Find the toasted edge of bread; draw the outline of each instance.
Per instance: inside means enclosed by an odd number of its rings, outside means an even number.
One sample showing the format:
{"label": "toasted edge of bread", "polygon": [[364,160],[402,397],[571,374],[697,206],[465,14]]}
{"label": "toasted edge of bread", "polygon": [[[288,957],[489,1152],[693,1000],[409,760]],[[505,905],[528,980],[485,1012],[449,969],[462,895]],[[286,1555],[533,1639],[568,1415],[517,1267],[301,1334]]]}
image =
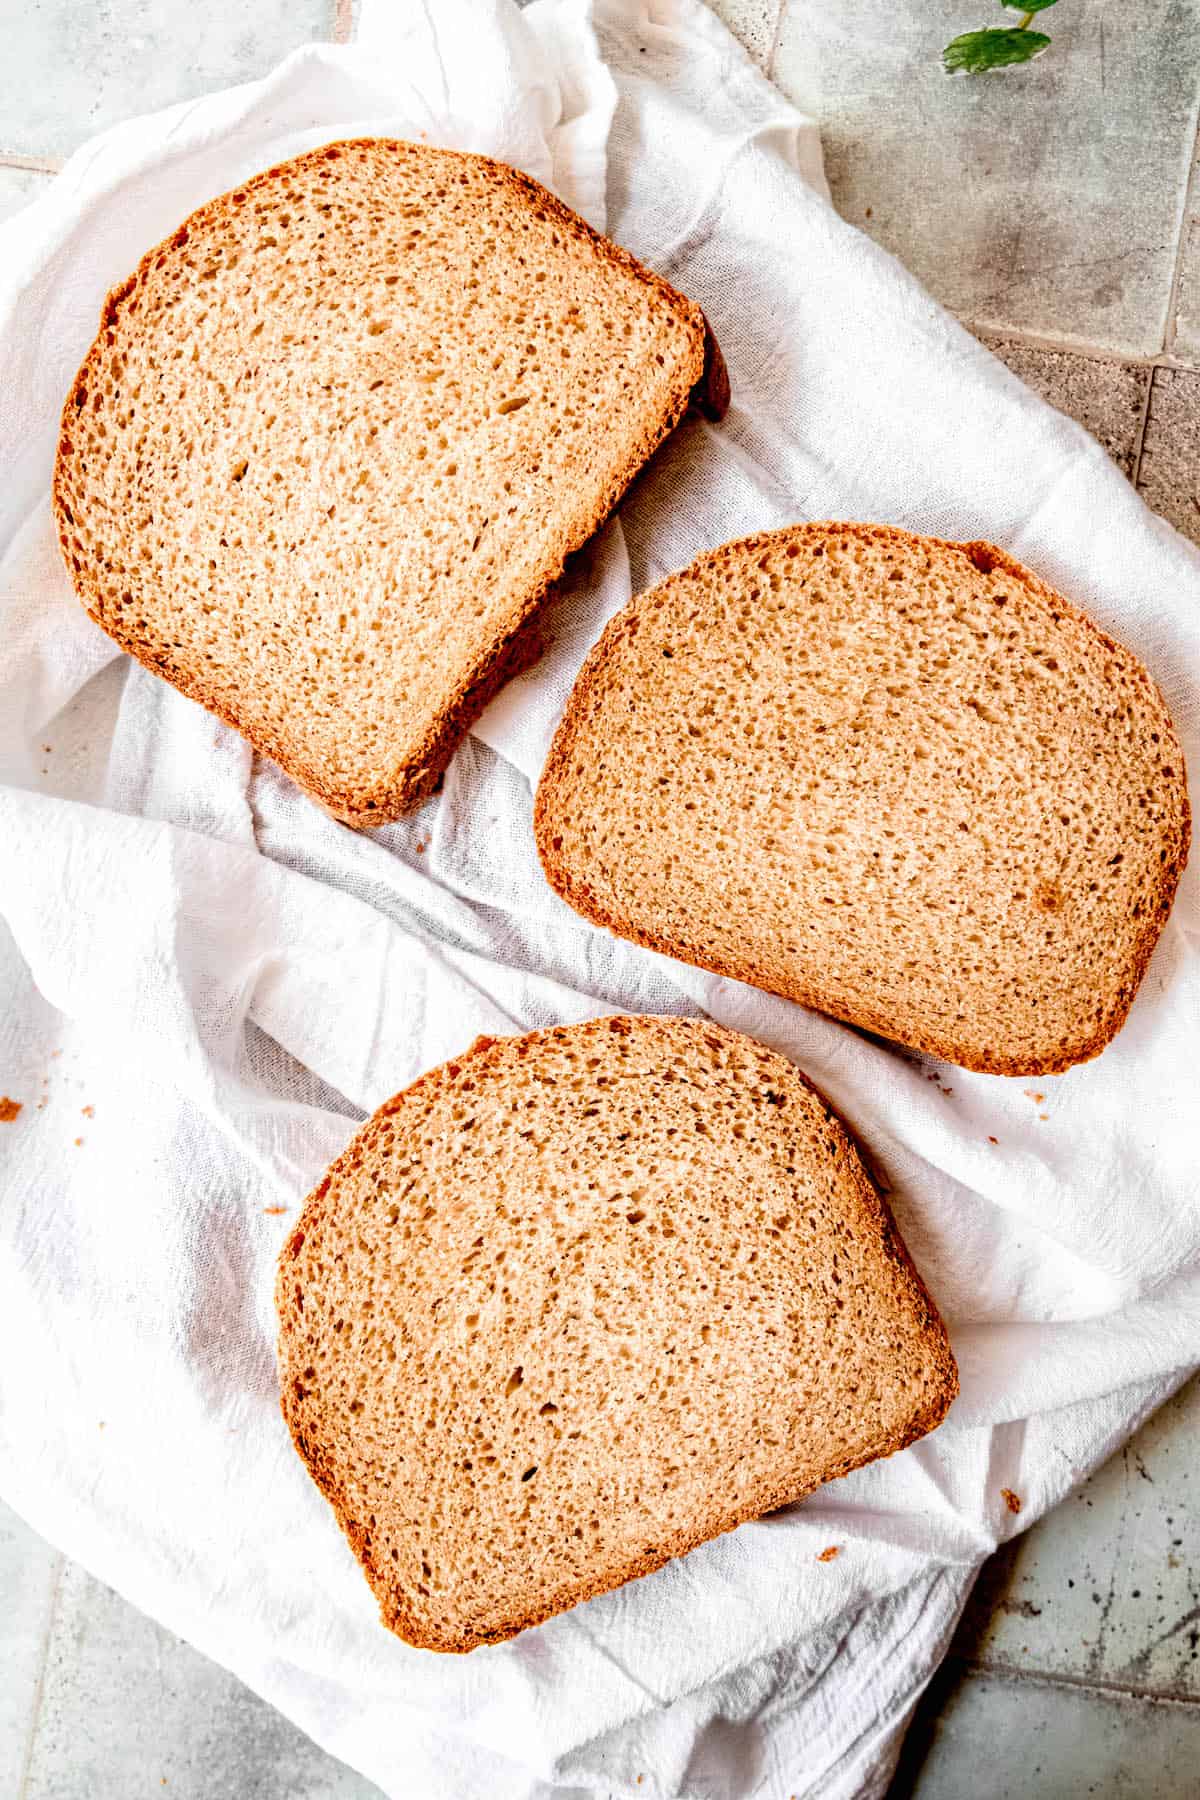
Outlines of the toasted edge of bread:
{"label": "toasted edge of bread", "polygon": [[[61,550],[74,588],[90,617],[119,647],[244,737],[336,819],[356,829],[375,829],[415,810],[433,795],[461,738],[503,685],[538,659],[542,645],[530,625],[562,576],[565,557],[527,594],[485,656],[448,697],[437,722],[393,786],[377,795],[346,788],[307,769],[283,738],[248,727],[234,706],[220,703],[207,692],[203,680],[181,671],[168,675],[145,645],[105,610],[102,584],[94,568],[74,565],[65,519],[64,470],[73,449],[71,430],[74,414],[87,396],[104,336],[114,325],[121,307],[151,275],[155,260],[184,233],[219,225],[226,208],[297,164],[381,139],[337,139],[297,158],[275,164],[194,210],[175,230],[145,253],[131,275],[109,291],[102,309],[98,333],[72,381],[63,404],[52,484],[52,507]],[[552,217],[567,238],[595,247],[608,261],[635,275],[690,325],[695,339],[690,379],[661,418],[648,422],[633,457],[598,500],[591,521],[568,547],[566,557],[581,549],[607,520],[638,473],[692,405],[706,417],[720,419],[729,405],[729,380],[719,346],[700,308],[590,225],[531,177],[494,159],[465,152],[438,150],[435,154],[487,165],[522,203],[533,203]]]}
{"label": "toasted edge of bread", "polygon": [[[570,907],[592,924],[654,951],[717,975],[760,985],[747,968],[683,951],[670,937],[643,926],[618,925],[583,880],[554,849],[560,783],[565,774],[594,689],[602,685],[609,660],[646,595],[638,595],[610,621],[585,660],[567,702],[537,788],[534,810],[534,830],[539,859],[549,884]],[[1164,867],[1156,906],[1142,926],[1131,979],[1115,993],[1103,1029],[1088,1034],[1066,1054],[1030,1058],[1017,1055],[980,1059],[934,1033],[909,1034],[893,1041],[974,1072],[1018,1076],[1055,1075],[1100,1055],[1124,1025],[1170,911],[1190,851],[1191,815],[1182,747],[1178,746],[1182,819],[1178,855]],[[1132,660],[1160,706],[1166,704],[1145,666],[1078,607],[997,546],[985,540],[958,542],[922,536],[919,541],[965,554],[984,574],[999,568],[1117,654]],[[847,534],[908,543],[919,536],[897,527],[855,522],[815,521],[730,541],[696,558],[698,563],[802,532]],[[875,1035],[888,1036],[879,1025],[831,1009],[819,986],[795,985],[781,997]]]}
{"label": "toasted edge of bread", "polygon": [[[304,1242],[333,1183],[356,1166],[363,1140],[382,1119],[402,1112],[423,1089],[484,1060],[501,1040],[480,1035],[464,1053],[428,1071],[377,1109],[307,1198],[280,1251],[274,1292],[279,1325],[280,1410],[299,1456],[331,1508],[378,1601],[382,1624],[415,1648],[460,1655],[485,1645],[501,1643],[576,1606],[650,1573],[703,1544],[787,1506],[856,1469],[900,1452],[941,1425],[960,1390],[959,1373],[943,1320],[904,1243],[883,1192],[855,1134],[813,1081],[787,1058],[773,1052],[780,1082],[793,1082],[816,1098],[839,1139],[839,1158],[876,1214],[881,1231],[883,1257],[897,1268],[923,1312],[929,1355],[936,1374],[927,1403],[879,1450],[831,1464],[819,1480],[800,1485],[787,1480],[724,1514],[678,1531],[654,1553],[637,1556],[553,1597],[486,1630],[449,1632],[435,1636],[391,1584],[390,1568],[376,1566],[367,1532],[352,1515],[334,1457],[308,1436],[291,1400],[291,1368],[286,1337],[294,1309],[287,1261]],[[631,1014],[523,1034],[527,1040],[596,1028],[653,1030],[691,1024],[725,1039],[746,1036],[706,1019],[689,1021]]]}

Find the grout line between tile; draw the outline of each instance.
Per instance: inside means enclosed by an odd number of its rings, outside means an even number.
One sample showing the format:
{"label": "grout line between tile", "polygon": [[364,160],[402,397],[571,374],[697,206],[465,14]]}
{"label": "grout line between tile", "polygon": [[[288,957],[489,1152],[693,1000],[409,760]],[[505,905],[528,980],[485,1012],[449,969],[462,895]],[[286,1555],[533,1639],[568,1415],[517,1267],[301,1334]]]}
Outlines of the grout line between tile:
{"label": "grout line between tile", "polygon": [[984,340],[993,339],[1018,342],[1030,348],[1077,356],[1082,359],[1115,363],[1127,366],[1151,369],[1166,360],[1164,351],[1147,356],[1131,355],[1111,348],[1043,333],[1032,332],[1021,327],[1006,327],[995,324],[962,319],[963,326]]}
{"label": "grout line between tile", "polygon": [[27,1788],[32,1765],[34,1747],[41,1713],[50,1648],[57,1613],[60,1590],[67,1558],[60,1552],[57,1559],[43,1638],[40,1663],[30,1710],[28,1731],[15,1800],[26,1800]]}
{"label": "grout line between tile", "polygon": [[64,167],[64,159],[59,158],[30,156],[19,153],[0,150],[0,165],[33,172],[53,174],[57,173]]}
{"label": "grout line between tile", "polygon": [[1152,367],[1143,400],[1137,428],[1134,452],[1129,477],[1132,486],[1137,490],[1139,485],[1145,439],[1155,385],[1159,366]]}
{"label": "grout line between tile", "polygon": [[1170,352],[1174,346],[1176,314],[1187,236],[1187,224],[1193,190],[1197,185],[1197,150],[1200,145],[1200,96],[1199,94],[1193,120],[1190,165],[1183,187],[1176,237],[1175,256],[1164,331],[1164,351]]}
{"label": "grout line between tile", "polygon": [[1120,1682],[1101,1677],[1087,1677],[1021,1666],[1000,1659],[955,1656],[946,1658],[947,1662],[957,1661],[966,1674],[990,1674],[1015,1681],[1088,1692],[1192,1710],[1200,1709],[1200,1698],[1171,1693],[1159,1688]]}
{"label": "grout line between tile", "polygon": [[1137,356],[1082,341],[1073,341],[1016,327],[1004,327],[989,323],[973,322],[965,318],[960,320],[965,328],[988,346],[992,340],[1017,343],[1027,348],[1075,357],[1081,360],[1094,361],[1153,372],[1160,368],[1197,372],[1198,362],[1167,351],[1150,356]]}

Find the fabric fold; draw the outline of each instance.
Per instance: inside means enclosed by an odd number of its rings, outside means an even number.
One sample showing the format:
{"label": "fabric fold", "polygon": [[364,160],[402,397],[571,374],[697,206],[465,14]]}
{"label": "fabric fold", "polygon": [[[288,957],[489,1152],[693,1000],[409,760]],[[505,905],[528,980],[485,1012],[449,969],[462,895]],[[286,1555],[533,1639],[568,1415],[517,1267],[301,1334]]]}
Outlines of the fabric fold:
{"label": "fabric fold", "polygon": [[[1200,766],[1200,565],[1079,428],[1044,406],[827,203],[816,134],[696,0],[481,0],[363,0],[357,45],[300,49],[264,80],[116,127],[80,150],[42,200],[1,230],[0,601],[8,651],[0,681],[0,1077],[21,1113],[0,1128],[0,1485],[18,1512],[111,1585],[214,1656],[393,1797],[520,1800],[655,1793],[687,1800],[883,1795],[903,1723],[944,1649],[980,1561],[1101,1461],[1200,1359],[1200,1209],[1191,1121],[1200,1027],[1200,879],[1192,868],[1126,1028],[1098,1060],[1041,1083],[972,1075],[905,1054],[786,1002],[617,941],[581,923],[544,884],[531,837],[533,788],[580,660],[627,597],[726,538],[808,518],[862,518],[1008,546],[1141,655],[1165,692],[1194,768]],[[415,1652],[383,1632],[355,1562],[288,1442],[274,1391],[274,1261],[305,1194],[369,1108],[474,1038],[615,1010],[706,1013],[787,1053],[829,1094],[868,1149],[921,1270],[947,1317],[963,1375],[961,1399],[936,1435],[507,1644],[455,1660]],[[566,576],[544,616],[545,656],[490,705],[426,809],[367,838],[335,825],[227,729],[115,652],[74,601],[54,543],[48,498],[60,405],[111,284],[191,208],[257,170],[326,140],[379,131],[482,152],[524,167],[700,302],[722,341],[735,399],[725,422],[684,421]]]}

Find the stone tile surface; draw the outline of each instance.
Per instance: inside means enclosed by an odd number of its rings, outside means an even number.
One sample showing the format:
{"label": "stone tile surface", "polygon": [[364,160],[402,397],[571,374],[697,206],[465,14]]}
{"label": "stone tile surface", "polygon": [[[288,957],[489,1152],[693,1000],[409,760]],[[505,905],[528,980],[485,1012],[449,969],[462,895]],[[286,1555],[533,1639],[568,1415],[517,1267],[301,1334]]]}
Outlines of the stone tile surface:
{"label": "stone tile surface", "polygon": [[1200,1462],[1200,1381],[1197,1377],[1147,1423],[1136,1437],[1056,1509],[992,1559],[976,1586],[953,1645],[956,1655],[994,1669],[1034,1670],[1185,1699],[1200,1700]]}
{"label": "stone tile surface", "polygon": [[83,4],[52,0],[23,0],[4,9],[3,53],[0,57],[0,153],[64,157],[88,136],[115,121],[266,73],[288,50],[305,41],[331,37],[334,20],[333,0],[213,0],[88,0]]}
{"label": "stone tile surface", "polygon": [[888,1800],[1195,1800],[1200,1754],[1200,1710],[1171,1701],[1143,1699],[991,1673],[963,1679],[961,1668],[952,1665],[943,1675],[940,1709],[921,1734],[910,1737]]}
{"label": "stone tile surface", "polygon": [[1200,366],[1200,153],[1198,153],[1193,169],[1181,236],[1175,314],[1168,348],[1176,359],[1190,366]]}
{"label": "stone tile surface", "polygon": [[1081,0],[1053,9],[1051,50],[1026,68],[979,78],[946,78],[939,52],[954,34],[988,22],[997,9],[986,0],[928,0],[920,6],[896,6],[892,0],[787,0],[774,71],[780,85],[821,120],[832,192],[841,212],[897,254],[950,309],[969,322],[1002,332],[1016,329],[1133,356],[1154,355],[1162,346],[1173,276],[1178,219],[1195,137],[1196,69],[1200,62],[1200,8],[1191,0],[1144,0],[1135,7]]}
{"label": "stone tile surface", "polygon": [[37,1703],[55,1593],[63,1558],[25,1525],[20,1518],[0,1502],[0,1772],[0,1793],[16,1793],[25,1763]]}
{"label": "stone tile surface", "polygon": [[1200,372],[1159,367],[1154,374],[1138,481],[1139,491],[1146,502],[1193,542],[1200,544]]}
{"label": "stone tile surface", "polygon": [[1077,421],[1096,437],[1128,478],[1134,475],[1151,377],[1151,367],[1038,347],[1013,339],[982,333],[981,337],[1018,377],[1053,406]]}
{"label": "stone tile surface", "polygon": [[53,179],[50,172],[0,164],[0,224],[20,211]]}
{"label": "stone tile surface", "polygon": [[325,1754],[282,1717],[231,1676],[151,1621],[76,1566],[68,1563],[63,1572],[38,1721],[32,1743],[22,1800],[117,1800],[163,1793],[173,1800],[381,1800],[375,1786]]}

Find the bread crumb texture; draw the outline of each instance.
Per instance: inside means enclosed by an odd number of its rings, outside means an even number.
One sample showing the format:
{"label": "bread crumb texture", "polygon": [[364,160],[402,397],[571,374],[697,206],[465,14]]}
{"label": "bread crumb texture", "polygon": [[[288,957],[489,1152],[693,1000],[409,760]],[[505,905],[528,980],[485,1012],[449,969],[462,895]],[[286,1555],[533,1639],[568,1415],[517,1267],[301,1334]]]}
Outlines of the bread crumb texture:
{"label": "bread crumb texture", "polygon": [[1160,692],[1138,659],[994,545],[947,543],[873,525],[813,524],[726,544],[634,601],[611,622],[581,671],[540,784],[535,815],[539,850],[549,882],[585,917],[641,944],[758,986],[966,1068],[1009,1074],[1055,1072],[1098,1053],[1122,1025],[1166,918],[1187,856],[1190,824],[1183,754]]}
{"label": "bread crumb texture", "polygon": [[945,1330],[844,1127],[795,1066],[755,1042],[705,1022],[621,1016],[478,1044],[381,1107],[310,1197],[279,1258],[281,1406],[299,1452],[330,1503],[377,1596],[384,1624],[414,1645],[455,1652],[502,1640],[921,1436],[941,1421],[958,1387]]}
{"label": "bread crumb texture", "polygon": [[[502,681],[532,659],[539,646],[525,627],[570,554],[588,538],[683,411],[706,370],[706,326],[700,310],[605,239],[524,174],[487,159],[383,138],[333,144],[271,169],[198,210],[107,298],[98,335],[64,405],[54,484],[55,515],[67,567],[90,615],[126,650],[240,731],[341,819],[376,825],[416,805],[431,793],[458,737]],[[709,347],[707,393],[719,385],[720,357]]]}

